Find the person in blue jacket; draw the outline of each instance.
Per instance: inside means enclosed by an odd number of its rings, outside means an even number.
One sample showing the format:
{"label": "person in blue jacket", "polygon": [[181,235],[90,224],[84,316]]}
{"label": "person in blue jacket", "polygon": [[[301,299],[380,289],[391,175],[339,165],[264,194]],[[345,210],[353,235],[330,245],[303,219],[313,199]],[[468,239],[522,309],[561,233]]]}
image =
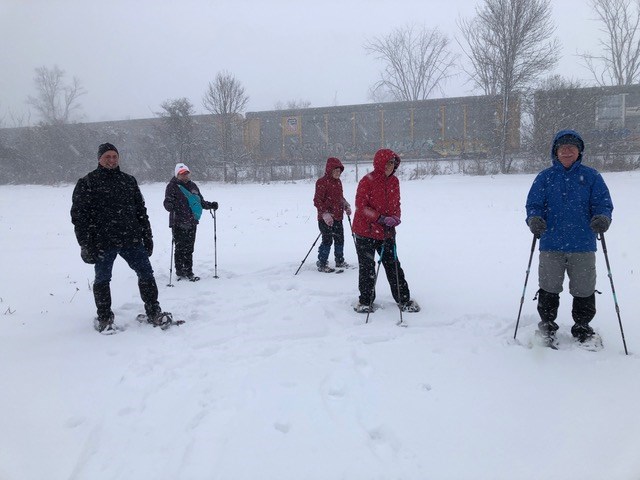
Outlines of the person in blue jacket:
{"label": "person in blue jacket", "polygon": [[551,149],[552,166],[539,173],[532,184],[526,201],[527,224],[534,235],[540,239],[538,304],[537,309],[541,319],[538,325],[539,332],[547,341],[552,342],[559,327],[555,322],[559,305],[559,295],[562,290],[565,271],[569,279],[569,290],[573,298],[572,315],[574,322],[570,332],[578,341],[585,342],[593,337],[595,331],[589,324],[596,314],[595,288],[596,282],[596,235],[606,232],[611,223],[613,206],[609,191],[599,171],[581,164],[585,145],[579,133],[572,130],[561,130],[554,137]]}

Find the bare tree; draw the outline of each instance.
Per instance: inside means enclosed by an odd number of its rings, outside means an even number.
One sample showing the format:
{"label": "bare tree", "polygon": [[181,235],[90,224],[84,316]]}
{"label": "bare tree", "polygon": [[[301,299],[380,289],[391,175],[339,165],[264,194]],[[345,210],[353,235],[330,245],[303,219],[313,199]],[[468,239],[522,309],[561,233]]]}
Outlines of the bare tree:
{"label": "bare tree", "polygon": [[425,26],[420,27],[406,26],[395,30],[383,37],[377,37],[367,42],[364,47],[367,52],[383,62],[385,66],[380,79],[372,88],[371,95],[375,95],[375,91],[382,90],[390,93],[394,100],[403,101],[411,101],[428,99],[435,89],[441,89],[444,82],[452,75],[451,71],[456,62],[456,57],[449,49],[450,39],[436,28],[430,29]]}
{"label": "bare tree", "polygon": [[603,51],[601,55],[594,55],[590,53],[583,53],[579,54],[598,85],[627,85],[637,83],[640,79],[640,0],[591,0],[590,4],[596,14],[601,25],[600,29],[606,36],[598,41]]}
{"label": "bare tree", "polygon": [[563,90],[583,88],[586,86],[583,81],[570,78],[567,78],[557,74],[555,74],[542,79],[538,84],[537,89],[546,91],[557,90]]}
{"label": "bare tree", "polygon": [[376,103],[380,103],[393,102],[395,99],[393,95],[387,90],[380,89],[380,88],[376,89],[374,84],[374,86],[370,87],[368,91],[367,97],[371,102]]}
{"label": "bare tree", "polygon": [[498,60],[500,56],[498,49],[494,42],[487,41],[494,35],[491,29],[491,25],[485,22],[478,16],[470,20],[461,18],[457,21],[462,35],[466,42],[466,46],[457,40],[471,65],[470,70],[463,66],[463,69],[469,77],[469,81],[486,95],[495,95],[499,94],[499,82],[500,76]]}
{"label": "bare tree", "polygon": [[170,99],[165,101],[160,105],[163,110],[155,114],[163,119],[162,128],[164,141],[170,152],[172,162],[189,162],[191,159],[191,151],[193,142],[194,128],[193,116],[195,112],[194,107],[188,99],[184,98]]}
{"label": "bare tree", "polygon": [[215,115],[219,115],[238,114],[243,112],[249,99],[242,84],[229,72],[224,71],[217,74],[214,82],[209,82],[208,87],[203,99],[203,105],[206,110]]}
{"label": "bare tree", "polygon": [[307,100],[289,100],[285,102],[279,101],[274,105],[274,110],[293,110],[309,108],[311,106],[311,102]]}
{"label": "bare tree", "polygon": [[513,108],[518,108],[518,94],[524,91],[543,73],[552,69],[557,62],[559,45],[556,39],[551,40],[554,31],[549,0],[485,0],[483,5],[476,8],[476,16],[471,20],[460,19],[458,23],[466,46],[462,47],[472,66],[470,74],[472,81],[487,93],[497,92],[501,97],[501,108],[499,148],[500,152],[500,170],[503,174],[508,172],[510,165],[506,158],[508,139],[509,125]]}
{"label": "bare tree", "polygon": [[[549,146],[552,136],[561,129],[570,127],[574,128],[582,123],[578,120],[593,116],[589,112],[592,106],[579,101],[578,89],[585,87],[584,82],[554,74],[539,80],[522,98],[521,130],[522,144],[529,171],[535,171],[549,164]],[[558,105],[563,105],[562,109]]]}
{"label": "bare tree", "polygon": [[[210,82],[203,98],[203,107],[218,118],[214,120],[216,124],[215,137],[225,162],[230,162],[236,167],[239,156],[235,148],[234,135],[241,125],[242,119],[241,114],[245,109],[249,99],[242,84],[231,73],[224,71],[218,73],[214,81]],[[225,164],[225,182],[226,180],[226,163]]]}
{"label": "bare tree", "polygon": [[81,107],[77,99],[86,92],[76,77],[73,78],[70,84],[65,83],[64,79],[65,75],[65,71],[56,66],[49,68],[43,66],[35,69],[36,74],[34,78],[37,94],[37,96],[28,96],[27,103],[33,106],[40,115],[44,125],[60,125],[70,123],[72,119],[72,114]]}

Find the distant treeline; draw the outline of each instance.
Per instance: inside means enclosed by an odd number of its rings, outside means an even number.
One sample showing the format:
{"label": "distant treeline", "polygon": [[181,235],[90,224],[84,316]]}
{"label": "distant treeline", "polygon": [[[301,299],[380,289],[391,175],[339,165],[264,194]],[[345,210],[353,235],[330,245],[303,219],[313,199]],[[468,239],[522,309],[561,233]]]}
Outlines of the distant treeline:
{"label": "distant treeline", "polygon": [[[374,151],[382,147],[392,148],[404,158],[423,161],[423,167],[416,167],[414,175],[456,172],[482,174],[505,171],[504,165],[498,167],[493,159],[497,157],[502,106],[497,96],[476,96],[431,100],[255,112],[242,116],[194,115],[177,123],[166,117],[108,122],[66,124],[0,129],[0,183],[51,184],[73,182],[97,165],[97,145],[107,141],[118,146],[124,171],[134,174],[140,182],[169,180],[176,162],[185,162],[197,173],[199,179],[229,182],[264,182],[310,178],[321,176],[327,156],[337,156],[348,164],[370,164]],[[508,161],[506,172],[536,171],[549,163],[549,144],[555,131],[570,127],[583,133],[590,163],[604,170],[626,170],[639,168],[640,136],[640,85],[563,89],[536,92],[530,99],[516,97],[509,109],[507,145]],[[447,167],[437,167],[443,160]],[[451,167],[458,160],[459,168]]]}

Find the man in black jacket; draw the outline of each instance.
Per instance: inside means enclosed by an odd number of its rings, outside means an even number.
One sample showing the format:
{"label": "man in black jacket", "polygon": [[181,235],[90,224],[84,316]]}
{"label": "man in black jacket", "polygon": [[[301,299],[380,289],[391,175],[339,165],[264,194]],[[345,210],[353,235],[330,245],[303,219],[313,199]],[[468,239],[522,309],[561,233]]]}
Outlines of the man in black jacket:
{"label": "man in black jacket", "polygon": [[119,254],[137,274],[140,293],[149,322],[161,326],[166,326],[172,322],[171,314],[162,311],[158,302],[158,289],[149,259],[153,250],[152,232],[143,197],[134,177],[121,171],[119,167],[119,153],[115,146],[109,143],[99,145],[98,154],[98,167],[78,181],[73,192],[71,214],[77,240],[81,248],[81,256],[84,262],[95,265],[95,277],[93,289],[97,312],[95,327],[97,331],[106,334],[115,333],[114,314],[111,309],[111,298],[110,283],[114,261]]}

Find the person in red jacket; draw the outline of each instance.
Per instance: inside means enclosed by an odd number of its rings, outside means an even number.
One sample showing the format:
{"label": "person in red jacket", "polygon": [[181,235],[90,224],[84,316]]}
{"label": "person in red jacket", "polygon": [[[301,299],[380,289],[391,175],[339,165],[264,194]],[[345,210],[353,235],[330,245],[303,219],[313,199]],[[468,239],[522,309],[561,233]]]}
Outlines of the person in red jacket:
{"label": "person in red jacket", "polygon": [[397,256],[395,241],[396,232],[395,228],[401,223],[400,192],[399,180],[394,174],[400,163],[400,157],[390,149],[381,149],[376,152],[373,162],[374,170],[362,178],[358,185],[356,195],[356,209],[352,228],[355,236],[359,267],[359,302],[354,308],[359,313],[370,313],[375,297],[375,251],[382,257],[382,261],[393,297],[403,311],[418,312],[420,307],[410,296],[409,286],[405,279],[404,273]]}
{"label": "person in red jacket", "polygon": [[342,184],[340,177],[344,167],[338,158],[332,157],[327,160],[325,171],[325,175],[316,181],[315,193],[313,201],[318,213],[317,215],[319,229],[322,235],[322,241],[318,249],[318,259],[316,263],[318,271],[330,273],[336,270],[328,266],[328,259],[331,247],[335,239],[334,255],[336,268],[343,268],[348,267],[344,259],[344,231],[342,222],[344,211],[350,217],[351,209],[349,204],[344,198]]}

